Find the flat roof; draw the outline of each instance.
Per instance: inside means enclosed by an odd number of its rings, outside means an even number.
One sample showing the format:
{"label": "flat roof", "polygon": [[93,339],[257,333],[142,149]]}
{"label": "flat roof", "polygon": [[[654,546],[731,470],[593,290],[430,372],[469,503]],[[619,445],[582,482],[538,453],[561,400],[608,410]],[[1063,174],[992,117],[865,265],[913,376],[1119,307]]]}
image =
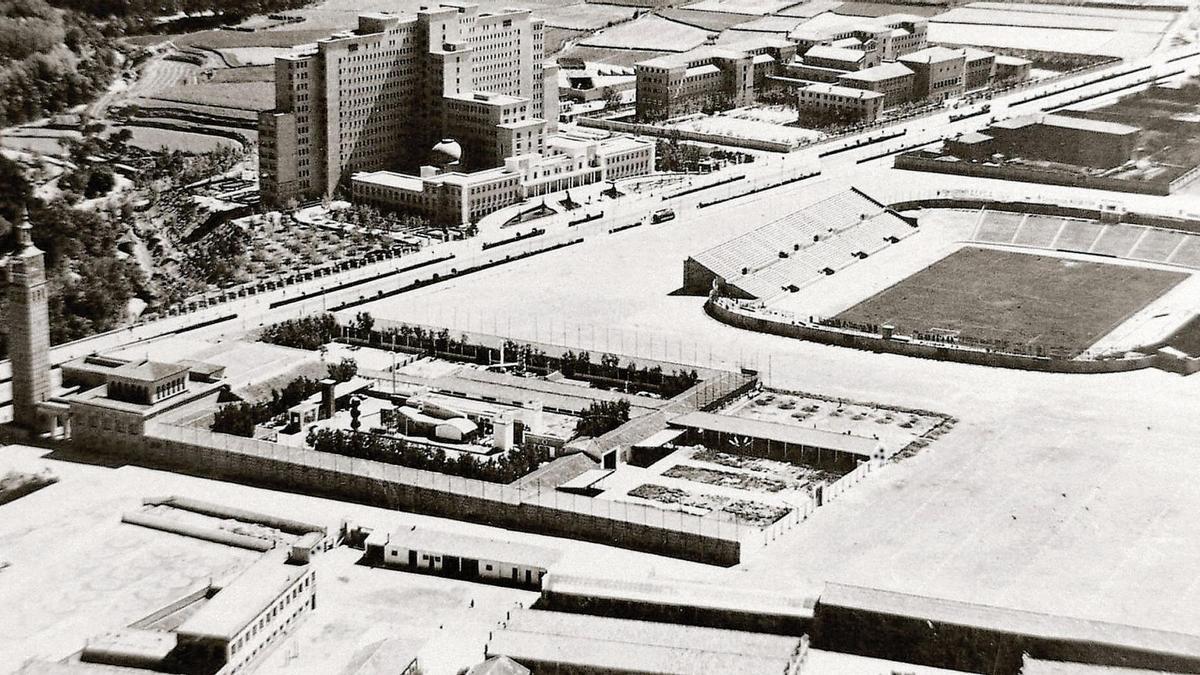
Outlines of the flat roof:
{"label": "flat roof", "polygon": [[812,619],[820,586],[807,583],[814,590],[809,596],[787,591],[768,591],[725,584],[719,585],[671,579],[654,579],[610,578],[564,574],[551,572],[542,581],[542,592],[588,597],[609,598],[659,605],[675,605],[724,611],[747,612],[807,619]]}
{"label": "flat roof", "polygon": [[512,610],[505,622],[505,629],[554,636],[588,638],[601,641],[668,647],[676,647],[723,653],[788,660],[800,650],[802,640],[798,637],[706,627],[583,614],[525,609]]}
{"label": "flat roof", "polygon": [[388,541],[388,545],[467,558],[515,564],[546,569],[561,557],[561,552],[541,547],[420,527],[409,530],[399,530],[393,533]]}
{"label": "flat roof", "polygon": [[601,155],[612,153],[638,149],[646,149],[654,146],[652,143],[645,139],[636,138],[629,136],[622,135],[600,140],[597,149],[597,153]]}
{"label": "flat roof", "polygon": [[967,143],[969,144],[987,142],[994,140],[992,137],[978,132],[966,132],[957,137],[949,140],[961,143]]}
{"label": "flat roof", "polygon": [[720,68],[712,64],[705,64],[703,65],[694,67],[690,67],[686,70],[685,75],[687,77],[700,76],[704,75],[720,73]]}
{"label": "flat roof", "polygon": [[841,79],[867,81],[871,82],[905,76],[913,75],[913,71],[909,68],[898,62],[889,62],[857,71],[852,71],[838,77]]}
{"label": "flat roof", "polygon": [[1032,61],[1023,58],[1002,54],[996,54],[996,64],[1001,64],[1015,66],[1032,65]]}
{"label": "flat roof", "polygon": [[1041,123],[1050,126],[1117,135],[1127,135],[1134,134],[1140,131],[1138,127],[1111,122],[1061,115],[1046,115],[1041,119]]}
{"label": "flat roof", "polygon": [[407,190],[413,192],[423,192],[424,184],[422,179],[418,177],[385,170],[370,172],[357,172],[351,175],[352,182],[367,183],[387,187]]}
{"label": "flat roof", "polygon": [[255,563],[201,607],[176,630],[178,634],[203,636],[231,640],[310,569],[307,565],[286,565],[282,553],[268,552]]}
{"label": "flat roof", "polygon": [[174,376],[188,371],[188,367],[183,364],[152,361],[148,360],[136,363],[128,363],[117,368],[112,371],[114,375],[149,382],[155,381]]}
{"label": "flat roof", "polygon": [[940,46],[933,46],[898,57],[896,61],[929,64],[927,63],[942,62],[962,58],[966,58],[962,50],[954,50]]}
{"label": "flat roof", "polygon": [[655,433],[641,441],[634,444],[637,447],[659,447],[672,442],[685,432],[679,429],[664,429]]}
{"label": "flat roof", "polygon": [[1181,655],[1191,659],[1200,658],[1200,636],[1151,629],[949,600],[835,583],[826,584],[820,600],[822,604],[871,611],[930,622],[979,627],[1003,633],[1026,635],[1047,639],[1105,644],[1160,654]]}
{"label": "flat roof", "polygon": [[130,628],[125,628],[90,638],[82,652],[84,657],[99,655],[133,657],[148,661],[163,661],[177,645],[176,634],[165,631]]}
{"label": "flat roof", "polygon": [[506,629],[495,632],[487,647],[487,655],[505,655],[519,662],[531,662],[593,668],[599,671],[635,672],[640,673],[651,672],[663,675],[695,675],[699,673],[763,673],[786,672],[789,661],[761,657],[684,648],[608,641],[581,637],[557,636],[547,640],[547,635]]}
{"label": "flat roof", "polygon": [[879,444],[878,440],[854,435],[842,434],[792,425],[696,411],[669,420],[671,426],[686,427],[771,440],[832,450],[868,457],[873,455]]}
{"label": "flat roof", "polygon": [[840,96],[845,98],[854,99],[869,100],[884,97],[882,93],[869,90],[847,87],[829,83],[818,83],[802,88],[802,91],[810,91]]}
{"label": "flat roof", "polygon": [[813,57],[834,60],[856,62],[863,60],[866,56],[865,51],[843,47],[839,47],[824,45],[815,45],[806,52],[802,58],[806,59],[811,56]]}
{"label": "flat roof", "polygon": [[1025,654],[1021,675],[1152,675],[1165,672],[1112,666],[1106,666],[1069,662],[1051,661],[1032,658]]}
{"label": "flat roof", "polygon": [[462,101],[492,105],[503,105],[514,104],[524,102],[530,102],[527,98],[498,93],[483,91],[473,91],[454,94],[446,94],[445,98]]}
{"label": "flat roof", "polygon": [[577,476],[558,485],[558,489],[573,489],[580,490],[589,488],[596,483],[612,474],[614,470],[604,469],[590,469],[585,471]]}

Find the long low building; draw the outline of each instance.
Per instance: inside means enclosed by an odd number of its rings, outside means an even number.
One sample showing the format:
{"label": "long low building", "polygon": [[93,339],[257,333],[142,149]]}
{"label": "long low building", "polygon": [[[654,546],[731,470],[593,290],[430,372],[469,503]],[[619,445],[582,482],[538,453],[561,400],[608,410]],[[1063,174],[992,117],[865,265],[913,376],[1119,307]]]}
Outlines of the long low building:
{"label": "long low building", "polygon": [[880,456],[882,450],[878,439],[806,428],[800,426],[697,411],[672,418],[669,423],[672,427],[687,430],[681,444],[697,444],[731,453],[765,457],[831,469],[848,471],[854,469],[858,463]]}
{"label": "long low building", "polygon": [[418,527],[389,534],[374,533],[366,539],[368,557],[379,558],[385,565],[445,576],[483,580],[506,585],[540,588],[544,577],[560,556],[557,550]]}
{"label": "long low building", "polygon": [[824,649],[978,672],[1019,673],[1025,653],[1039,659],[1175,672],[1200,673],[1200,636],[976,604],[828,582],[819,599],[813,636],[814,645]]}
{"label": "long low building", "polygon": [[720,586],[672,579],[624,579],[551,573],[543,580],[541,597],[538,606],[544,609],[566,612],[618,615],[626,618],[795,636],[810,633],[820,586],[813,583],[805,594],[794,579],[787,591],[769,591],[724,585]]}
{"label": "long low building", "polygon": [[512,613],[502,629],[494,633],[487,646],[487,655],[504,655],[536,672],[639,673],[662,675],[693,675],[699,673],[773,673],[779,675],[798,675],[806,647],[806,639],[704,627],[532,610],[519,610]]}
{"label": "long low building", "polygon": [[360,172],[353,175],[350,181],[352,199],[357,203],[370,204],[379,208],[421,214],[440,224],[465,225],[475,223],[488,214],[530,198],[586,185],[653,173],[655,165],[655,143],[646,139],[618,136],[598,140],[589,138],[561,135],[546,138],[544,152],[527,153],[504,158],[503,166],[475,172],[441,171],[432,166],[422,168],[421,175],[416,176],[389,171]]}

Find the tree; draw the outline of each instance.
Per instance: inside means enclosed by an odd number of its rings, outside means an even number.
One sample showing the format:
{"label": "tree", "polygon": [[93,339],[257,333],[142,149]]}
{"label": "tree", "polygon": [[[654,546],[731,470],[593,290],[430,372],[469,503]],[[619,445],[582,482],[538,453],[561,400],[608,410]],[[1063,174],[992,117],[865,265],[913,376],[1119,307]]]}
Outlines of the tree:
{"label": "tree", "polygon": [[621,426],[630,419],[630,402],[623,398],[615,402],[605,401],[594,402],[581,414],[574,431],[576,437],[598,437]]}

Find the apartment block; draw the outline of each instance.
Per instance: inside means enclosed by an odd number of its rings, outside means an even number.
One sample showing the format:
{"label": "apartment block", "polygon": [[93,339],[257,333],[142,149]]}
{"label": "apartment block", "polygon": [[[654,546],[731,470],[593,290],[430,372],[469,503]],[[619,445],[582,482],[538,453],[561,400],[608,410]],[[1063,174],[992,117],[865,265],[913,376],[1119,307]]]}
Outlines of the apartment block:
{"label": "apartment block", "polygon": [[479,92],[502,97],[501,119],[515,107],[524,110],[520,119],[508,114],[505,128],[478,135],[493,141],[480,150],[467,143],[469,161],[496,166],[507,156],[497,145],[536,145],[546,126],[544,115],[557,116],[557,86],[546,86],[556,78],[555,69],[543,66],[544,26],[525,9],[481,13],[476,5],[444,0],[441,5],[407,16],[379,13],[361,15],[356,30],[337,33],[275,60],[275,109],[260,114],[260,179],[264,202],[274,204],[332,194],[354,171],[415,168],[420,165],[436,140],[445,137],[448,121],[477,132],[476,121],[494,114],[464,112]]}
{"label": "apartment block", "polygon": [[826,83],[817,83],[797,90],[797,101],[801,118],[816,118],[826,121],[843,121],[872,122],[878,119],[884,107],[884,94],[873,91],[847,87]]}
{"label": "apartment block", "polygon": [[966,48],[964,52],[964,86],[967,91],[971,91],[989,86],[994,81],[996,72],[996,54],[978,49]]}
{"label": "apartment block", "polygon": [[934,46],[899,57],[898,62],[906,66],[914,72],[914,96],[919,99],[925,99],[931,102],[939,102],[952,97],[961,96],[966,89],[965,80],[966,51]]}
{"label": "apartment block", "polygon": [[892,108],[911,101],[913,97],[914,72],[902,63],[890,62],[875,67],[843,74],[837,78],[837,84],[849,88],[873,91],[883,95],[883,108]]}

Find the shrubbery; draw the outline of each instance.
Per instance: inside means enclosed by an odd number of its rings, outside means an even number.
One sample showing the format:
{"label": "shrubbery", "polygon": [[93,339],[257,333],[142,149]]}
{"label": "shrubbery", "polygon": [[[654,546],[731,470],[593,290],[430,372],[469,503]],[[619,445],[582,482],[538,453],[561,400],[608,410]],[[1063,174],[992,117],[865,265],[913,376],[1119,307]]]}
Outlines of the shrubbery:
{"label": "shrubbery", "polygon": [[327,313],[288,320],[265,327],[259,338],[260,341],[283,346],[311,350],[316,350],[333,340],[341,332],[333,315]]}

